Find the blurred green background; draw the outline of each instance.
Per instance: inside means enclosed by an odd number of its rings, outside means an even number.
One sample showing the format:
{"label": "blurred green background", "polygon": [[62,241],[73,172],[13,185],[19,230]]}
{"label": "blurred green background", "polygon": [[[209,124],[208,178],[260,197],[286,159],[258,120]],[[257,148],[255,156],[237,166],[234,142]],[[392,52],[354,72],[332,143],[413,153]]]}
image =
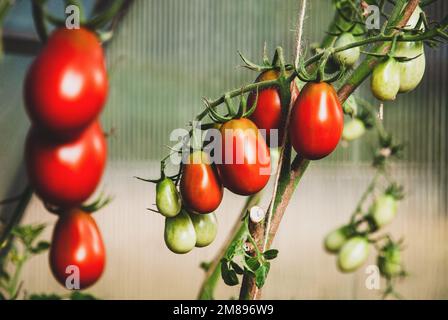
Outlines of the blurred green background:
{"label": "blurred green background", "polygon": [[[97,217],[108,248],[110,262],[103,280],[93,289],[99,296],[114,298],[194,298],[202,278],[199,263],[212,257],[235,219],[242,200],[228,193],[218,213],[222,227],[216,243],[211,247],[187,256],[174,256],[165,249],[162,238],[163,222],[160,217],[148,216],[144,209],[153,203],[153,187],[135,181],[132,176],[158,176],[158,159],[166,153],[169,134],[174,128],[183,127],[202,109],[201,96],[215,98],[225,91],[253,81],[257,75],[238,66],[241,62],[237,54],[238,49],[253,61],[260,61],[265,41],[270,54],[278,44],[283,47],[288,59],[292,60],[298,0],[135,0],[117,29],[114,38],[106,49],[110,80],[110,96],[102,118],[105,130],[116,128],[116,136],[110,140],[109,166],[102,188],[115,194],[116,200]],[[448,298],[447,200],[448,184],[447,166],[448,114],[447,108],[448,50],[446,46],[436,50],[426,49],[427,70],[421,85],[413,92],[398,97],[397,101],[386,103],[384,109],[384,124],[406,145],[403,160],[393,167],[392,175],[405,185],[407,197],[400,207],[400,216],[391,229],[407,240],[406,256],[411,275],[402,285],[405,296],[413,298]],[[281,298],[378,298],[379,294],[365,289],[363,271],[349,276],[337,274],[333,259],[321,250],[321,240],[328,230],[347,220],[372,173],[369,168],[375,136],[368,136],[346,147],[340,146],[334,154],[324,160],[313,163],[291,204],[275,246],[282,252],[273,267],[265,297]],[[26,182],[21,165],[24,139],[29,123],[23,110],[22,93],[23,76],[33,57],[7,54],[0,67],[0,199],[17,192]],[[328,0],[311,0],[308,7],[304,39],[307,46],[321,40],[334,13]],[[18,0],[5,22],[4,31],[35,37],[28,1]],[[28,267],[25,279],[26,287],[34,291],[57,290],[43,256]],[[43,221],[53,222],[54,218],[46,213],[37,199],[33,199],[26,213],[24,222]],[[448,1],[439,1],[428,8],[430,19],[439,20],[448,13]],[[377,104],[366,86],[362,87],[359,94]],[[50,1],[53,12],[62,12],[61,1]],[[223,287],[219,291],[224,299],[234,293],[233,289]],[[0,212],[6,220],[12,206],[5,206]],[[93,1],[84,1],[91,9]]]}

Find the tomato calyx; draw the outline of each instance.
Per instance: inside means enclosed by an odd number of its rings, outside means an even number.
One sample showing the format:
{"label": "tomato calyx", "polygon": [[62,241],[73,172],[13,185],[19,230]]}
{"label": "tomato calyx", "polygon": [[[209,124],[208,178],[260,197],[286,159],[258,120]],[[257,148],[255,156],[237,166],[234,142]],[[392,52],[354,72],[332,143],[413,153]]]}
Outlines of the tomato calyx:
{"label": "tomato calyx", "polygon": [[144,182],[148,182],[156,184],[159,183],[165,179],[168,178],[172,180],[177,184],[180,175],[179,173],[172,175],[166,175],[165,171],[166,167],[166,159],[169,157],[164,157],[166,158],[162,159],[160,169],[161,167],[160,174],[160,178],[156,179],[143,178],[138,176],[134,176],[134,178]]}
{"label": "tomato calyx", "polygon": [[302,60],[299,64],[297,72],[297,76],[301,81],[309,83],[310,82],[320,83],[323,82],[330,83],[335,82],[341,79],[345,73],[348,68],[344,65],[341,66],[340,70],[339,70],[332,74],[326,75],[326,66],[329,61],[330,57],[334,54],[334,48],[329,48],[324,51],[318,63],[318,65],[311,74],[307,71],[305,62],[307,61]]}
{"label": "tomato calyx", "polygon": [[384,245],[380,247],[378,256],[377,260],[377,264],[379,268],[382,275],[388,280],[395,278],[399,278],[407,276],[407,273],[402,262],[401,252],[403,251],[403,241],[394,242],[391,237],[386,237],[386,241]]}
{"label": "tomato calyx", "polygon": [[[89,203],[84,204],[78,207],[78,209],[90,214],[94,213],[102,209],[112,202],[114,198],[112,197],[114,196],[105,196],[102,192],[98,197],[98,198]],[[68,210],[68,208],[59,207],[52,204],[48,202],[43,202],[44,205],[47,211],[58,216],[59,216]]]}
{"label": "tomato calyx", "polygon": [[[96,32],[101,42],[105,42],[111,39],[112,35],[112,32],[107,30],[101,30],[105,27],[114,19],[123,8],[125,4],[125,0],[117,0],[100,12],[86,20],[84,16],[84,10],[82,2],[76,3],[80,13],[80,26]],[[32,1],[32,6],[34,21],[39,36],[42,42],[46,42],[48,35],[47,24],[50,24],[58,28],[66,26],[66,19],[64,18],[57,17],[47,10],[47,1]]]}
{"label": "tomato calyx", "polygon": [[247,98],[242,93],[240,100],[239,107],[236,109],[231,98],[227,93],[224,97],[225,107],[226,105],[227,115],[222,115],[216,110],[212,107],[207,99],[202,99],[208,111],[208,114],[212,120],[216,123],[222,124],[235,119],[246,118],[250,117],[254,112],[256,108],[258,99],[258,87],[257,89],[255,102],[248,110]]}

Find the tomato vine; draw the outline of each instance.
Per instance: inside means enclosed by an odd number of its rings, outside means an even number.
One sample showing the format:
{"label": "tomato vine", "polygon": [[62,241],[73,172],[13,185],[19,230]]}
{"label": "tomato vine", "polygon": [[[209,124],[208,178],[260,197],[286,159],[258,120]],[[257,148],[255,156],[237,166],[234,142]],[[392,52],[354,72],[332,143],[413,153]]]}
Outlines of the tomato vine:
{"label": "tomato vine", "polygon": [[[447,40],[447,18],[439,23],[429,23],[423,11],[415,16],[418,0],[407,1],[403,0],[393,1],[394,6],[390,12],[386,12],[385,1],[368,1],[379,6],[386,21],[380,30],[368,30],[364,27],[366,16],[361,2],[352,0],[334,0],[337,11],[327,35],[311,57],[300,54],[301,38],[306,0],[303,0],[300,15],[302,23],[297,33],[298,50],[294,64],[285,63],[282,47],[278,47],[270,63],[265,51],[261,64],[254,63],[240,53],[245,68],[261,73],[273,70],[279,75],[273,79],[257,78],[256,82],[227,92],[214,100],[204,98],[205,109],[194,118],[196,122],[210,116],[212,123],[199,128],[206,131],[214,127],[213,122],[226,123],[235,117],[235,112],[228,102],[235,98],[240,98],[241,104],[245,104],[245,95],[256,92],[256,96],[265,89],[276,88],[280,96],[282,111],[280,127],[288,128],[291,111],[295,101],[291,101],[290,84],[298,78],[304,82],[323,81],[333,82],[339,87],[338,98],[344,105],[343,112],[352,118],[341,137],[346,141],[352,141],[361,137],[367,130],[377,129],[380,144],[374,155],[373,165],[377,172],[374,179],[361,199],[349,223],[335,231],[334,239],[345,237],[343,247],[328,246],[329,251],[339,251],[339,268],[344,271],[353,271],[363,263],[368,254],[357,260],[351,255],[352,247],[367,248],[373,243],[378,252],[378,264],[381,273],[387,280],[386,295],[394,293],[394,281],[405,274],[400,255],[400,241],[395,242],[389,234],[375,238],[371,236],[395,216],[395,202],[403,197],[402,188],[388,179],[389,185],[377,199],[365,210],[365,202],[378,187],[380,177],[388,177],[387,164],[390,159],[397,158],[403,146],[394,139],[383,127],[375,108],[362,99],[350,96],[386,56],[394,56],[396,43],[414,43],[423,42],[432,47]],[[275,180],[274,190],[269,208],[263,221],[252,221],[247,217],[248,204],[257,204],[260,194],[250,196],[242,214],[243,218],[237,225],[226,246],[211,263],[204,265],[207,273],[198,298],[212,299],[219,273],[227,285],[235,285],[239,283],[238,275],[243,276],[239,299],[251,299],[258,298],[269,271],[270,263],[265,255],[274,259],[278,252],[270,248],[287,205],[310,161],[308,156],[302,152],[293,157],[291,143],[285,131],[279,139],[279,167]],[[181,154],[185,146],[202,148],[197,143],[192,145],[190,140],[195,140],[193,127],[179,149],[175,147],[162,161],[162,165],[172,154]],[[400,64],[417,59],[418,55],[410,57],[397,57]],[[355,68],[361,53],[368,56]],[[227,107],[221,114],[219,108],[223,103]],[[407,23],[411,17],[415,20],[410,28]],[[339,65],[334,73],[330,73],[335,63]],[[369,48],[369,52],[361,51],[360,48]],[[179,169],[176,180],[183,174]]]}

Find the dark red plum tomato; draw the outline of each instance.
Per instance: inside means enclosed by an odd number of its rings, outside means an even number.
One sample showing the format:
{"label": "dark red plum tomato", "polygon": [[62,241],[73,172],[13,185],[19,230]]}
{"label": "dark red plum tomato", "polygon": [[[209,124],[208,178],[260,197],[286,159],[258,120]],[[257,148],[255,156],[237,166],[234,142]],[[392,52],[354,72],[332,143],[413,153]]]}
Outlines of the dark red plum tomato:
{"label": "dark red plum tomato", "polygon": [[107,158],[107,146],[103,132],[99,123],[95,122],[81,134],[72,139],[66,140],[57,139],[46,132],[42,132],[35,128],[31,129],[27,138],[25,154],[27,171],[30,182],[38,196],[45,202],[59,207],[66,208],[80,205],[92,195],[101,179]]}
{"label": "dark red plum tomato", "polygon": [[[253,121],[258,128],[259,129],[265,129],[265,137],[269,146],[271,143],[270,138],[271,130],[275,129],[278,130],[278,140],[280,141],[284,131],[281,125],[282,110],[280,94],[278,88],[274,87],[269,87],[258,91],[258,98],[256,91],[250,93],[248,100],[248,106],[250,109],[257,100],[257,105],[255,110],[249,119]],[[277,79],[279,75],[279,71],[275,70],[269,70],[260,74],[256,81],[259,82]],[[293,102],[297,98],[299,91],[294,80],[291,83],[291,98]],[[278,142],[274,145],[277,146]]]}
{"label": "dark red plum tomato", "polygon": [[304,87],[294,105],[292,111],[289,129],[289,133],[292,144],[296,152],[305,158],[311,160],[315,160],[323,158],[330,154],[337,146],[342,134],[343,128],[343,111],[339,100],[337,94],[332,85],[324,82],[309,82]]}
{"label": "dark red plum tomato", "polygon": [[[79,276],[79,289],[84,289],[96,283],[101,276],[104,270],[106,257],[105,248],[100,231],[96,223],[91,214],[78,209],[72,209],[61,213],[54,230],[50,250],[50,267],[53,274],[56,279],[62,286],[67,287],[67,281],[71,285],[75,285],[77,281],[71,281],[72,279],[68,279],[71,275],[75,276]],[[76,272],[73,268],[77,268]]]}
{"label": "dark red plum tomato", "polygon": [[183,164],[182,174],[180,182],[180,192],[185,206],[191,211],[201,214],[207,214],[216,210],[219,206],[223,197],[223,187],[215,167],[210,162],[208,155],[202,151],[197,151],[190,154],[188,163]]}
{"label": "dark red plum tomato", "polygon": [[263,189],[269,180],[271,167],[269,149],[263,137],[259,134],[257,126],[250,120],[245,118],[231,120],[223,124],[220,129],[222,140],[222,163],[217,165],[220,176],[224,186],[234,193],[241,195],[251,195]]}
{"label": "dark red plum tomato", "polygon": [[96,35],[86,29],[73,29],[59,28],[51,34],[45,46],[31,65],[26,76],[24,91],[25,102],[27,111],[34,125],[45,130],[55,132],[60,135],[77,133],[91,124],[97,117],[101,111],[106,101],[108,90],[108,81],[103,50]]}

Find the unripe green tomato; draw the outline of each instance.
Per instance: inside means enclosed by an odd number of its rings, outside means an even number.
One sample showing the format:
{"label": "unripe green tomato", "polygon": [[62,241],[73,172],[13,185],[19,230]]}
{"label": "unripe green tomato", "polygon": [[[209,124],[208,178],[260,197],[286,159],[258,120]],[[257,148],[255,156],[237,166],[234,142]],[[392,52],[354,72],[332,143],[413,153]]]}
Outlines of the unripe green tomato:
{"label": "unripe green tomato", "polygon": [[397,211],[397,203],[394,197],[390,195],[385,194],[380,196],[375,200],[371,214],[376,226],[379,228],[384,226],[388,224],[393,220],[396,215]]}
{"label": "unripe green tomato", "polygon": [[190,251],[195,247],[196,241],[196,235],[195,231],[194,226],[190,217],[183,209],[176,217],[166,218],[165,223],[164,237],[166,245],[171,251],[175,253],[182,254],[186,253]]}
{"label": "unripe green tomato", "polygon": [[344,244],[346,243],[347,239],[347,228],[344,226],[332,231],[325,237],[324,242],[324,246],[327,251],[331,253],[337,253]]}
{"label": "unripe green tomato", "polygon": [[359,268],[360,266],[364,264],[368,257],[369,251],[369,244],[366,238],[360,236],[356,236],[356,237],[349,239],[342,247],[339,252],[337,261],[340,271],[345,272],[352,272]]}
{"label": "unripe green tomato", "polygon": [[366,132],[366,128],[363,122],[359,119],[355,118],[350,121],[344,125],[344,127],[342,135],[342,139],[346,141],[351,141],[355,140],[359,138]]}
{"label": "unripe green tomato", "polygon": [[168,178],[166,178],[161,181],[157,183],[156,190],[156,205],[159,211],[163,216],[168,217],[172,217],[177,216],[181,209],[181,200],[175,185],[173,181]]}
{"label": "unripe green tomato", "polygon": [[377,99],[385,101],[396,100],[395,99],[400,87],[400,64],[393,58],[391,57],[386,60],[378,64],[374,69],[371,80],[371,88],[372,92]]}
{"label": "unripe green tomato", "polygon": [[377,263],[380,270],[381,274],[387,277],[391,277],[399,275],[403,272],[403,268],[401,262],[401,253],[398,247],[387,250],[383,255],[379,255]]}
{"label": "unripe green tomato", "polygon": [[[344,65],[348,67],[353,67],[358,60],[360,56],[360,47],[355,47],[346,50],[334,53],[334,58],[340,65]],[[342,47],[356,42],[355,37],[351,33],[345,32],[340,35],[337,39],[334,45],[335,48]]]}
{"label": "unripe green tomato", "polygon": [[399,62],[400,68],[400,85],[399,92],[402,93],[408,92],[416,88],[419,84],[424,76],[426,65],[423,43],[419,42],[414,43],[412,42],[399,42],[395,52],[396,56],[410,58],[416,58],[409,61],[403,62]]}
{"label": "unripe green tomato", "polygon": [[192,221],[195,230],[196,236],[196,242],[195,247],[205,247],[212,243],[216,237],[218,229],[218,225],[217,218],[214,212],[207,214],[200,214],[190,213],[190,217]]}

